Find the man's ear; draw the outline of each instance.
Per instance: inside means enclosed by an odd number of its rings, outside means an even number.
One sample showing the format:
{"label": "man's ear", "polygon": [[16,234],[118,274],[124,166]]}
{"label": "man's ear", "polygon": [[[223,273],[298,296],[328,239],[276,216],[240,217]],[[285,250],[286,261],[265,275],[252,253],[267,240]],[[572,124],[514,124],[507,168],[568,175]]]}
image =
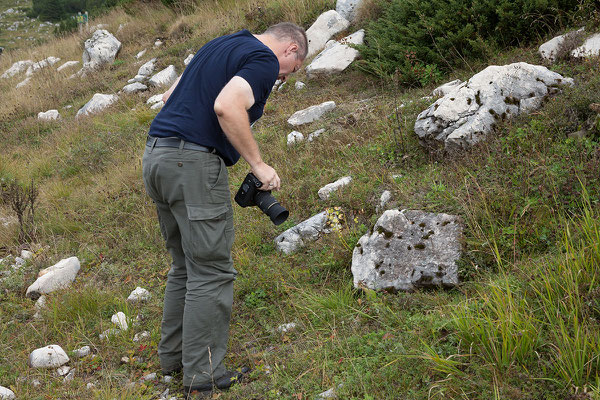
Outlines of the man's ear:
{"label": "man's ear", "polygon": [[288,47],[286,50],[286,54],[287,52],[292,53],[297,53],[298,51],[298,47],[297,43],[292,42]]}

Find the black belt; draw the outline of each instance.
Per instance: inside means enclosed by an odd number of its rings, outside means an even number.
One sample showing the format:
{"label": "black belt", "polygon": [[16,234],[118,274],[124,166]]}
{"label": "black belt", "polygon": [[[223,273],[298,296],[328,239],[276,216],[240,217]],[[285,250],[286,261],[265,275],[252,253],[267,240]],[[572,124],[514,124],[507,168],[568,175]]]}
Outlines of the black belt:
{"label": "black belt", "polygon": [[167,137],[165,138],[148,136],[146,146],[155,147],[168,147],[179,148],[189,150],[195,150],[210,153],[216,154],[216,148],[208,147],[189,142],[187,142],[182,139],[174,137]]}

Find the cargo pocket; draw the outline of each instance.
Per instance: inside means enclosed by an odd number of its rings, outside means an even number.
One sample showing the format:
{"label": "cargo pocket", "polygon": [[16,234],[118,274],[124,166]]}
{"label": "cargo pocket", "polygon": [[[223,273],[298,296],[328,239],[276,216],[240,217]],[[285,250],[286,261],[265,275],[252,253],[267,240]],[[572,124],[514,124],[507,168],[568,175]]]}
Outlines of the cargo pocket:
{"label": "cargo pocket", "polygon": [[230,261],[230,244],[227,213],[229,209],[228,204],[206,204],[204,205],[186,205],[189,222],[188,251],[194,259],[205,262],[210,261],[220,263]]}

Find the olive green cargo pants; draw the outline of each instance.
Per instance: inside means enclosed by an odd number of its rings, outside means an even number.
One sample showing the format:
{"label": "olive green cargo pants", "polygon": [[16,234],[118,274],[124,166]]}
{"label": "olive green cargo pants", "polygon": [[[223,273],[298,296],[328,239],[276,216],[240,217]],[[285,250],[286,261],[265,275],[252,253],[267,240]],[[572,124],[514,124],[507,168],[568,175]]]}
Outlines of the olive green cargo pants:
{"label": "olive green cargo pants", "polygon": [[222,159],[217,155],[199,151],[164,147],[151,147],[147,145],[143,158],[143,177],[147,192],[156,205],[161,231],[172,260],[165,291],[161,335],[158,352],[163,371],[173,370],[183,366],[183,385],[190,386],[206,383],[219,378],[226,372],[223,362],[227,347],[231,309],[233,298],[233,282],[237,273],[233,267],[231,252],[234,237],[232,212],[227,169]]}

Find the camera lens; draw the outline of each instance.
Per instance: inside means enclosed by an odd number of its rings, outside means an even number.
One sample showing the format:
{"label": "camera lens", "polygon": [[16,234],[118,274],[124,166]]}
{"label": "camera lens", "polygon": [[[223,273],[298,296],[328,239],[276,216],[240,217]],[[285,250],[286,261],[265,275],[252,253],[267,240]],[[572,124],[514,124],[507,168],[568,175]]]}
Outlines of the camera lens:
{"label": "camera lens", "polygon": [[288,210],[287,210],[277,202],[277,201],[269,192],[263,191],[258,191],[254,198],[256,205],[260,208],[262,212],[269,216],[271,220],[275,225],[279,225],[283,223],[288,218],[289,214]]}

